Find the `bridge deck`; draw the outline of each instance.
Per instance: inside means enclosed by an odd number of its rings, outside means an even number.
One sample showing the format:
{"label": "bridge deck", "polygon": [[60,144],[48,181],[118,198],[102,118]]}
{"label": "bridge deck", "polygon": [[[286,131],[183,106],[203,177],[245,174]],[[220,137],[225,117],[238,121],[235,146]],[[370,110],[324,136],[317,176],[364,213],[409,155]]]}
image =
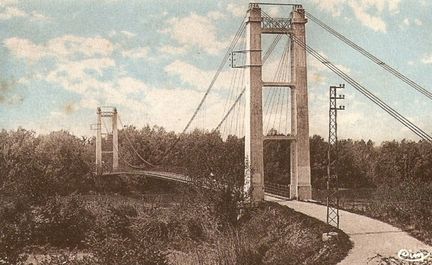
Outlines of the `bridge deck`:
{"label": "bridge deck", "polygon": [[186,183],[190,182],[190,178],[187,176],[180,174],[168,172],[151,171],[141,170],[136,170],[132,171],[120,171],[105,173],[102,175],[139,175],[151,177],[168,180],[179,182]]}

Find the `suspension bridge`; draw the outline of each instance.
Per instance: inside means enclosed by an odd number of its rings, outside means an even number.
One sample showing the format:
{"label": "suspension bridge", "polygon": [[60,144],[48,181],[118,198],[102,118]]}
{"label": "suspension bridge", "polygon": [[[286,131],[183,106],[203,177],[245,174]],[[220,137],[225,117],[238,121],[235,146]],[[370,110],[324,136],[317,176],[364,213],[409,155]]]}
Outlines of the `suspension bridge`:
{"label": "suspension bridge", "polygon": [[[291,13],[284,18],[273,18],[263,10],[271,3],[251,3],[218,68],[198,105],[180,134],[186,133],[198,119],[209,111],[206,105],[209,94],[215,91],[222,72],[230,74],[228,79],[225,75],[223,81],[229,85],[223,114],[213,130],[221,133],[222,137],[233,135],[244,138],[244,190],[255,201],[263,201],[265,189],[281,192],[291,199],[308,200],[312,198],[309,140],[309,121],[307,75],[307,54],[313,57],[389,115],[424,141],[432,143],[432,136],[388,104],[369,89],[343,71],[343,70],[306,43],[306,24],[308,20],[316,24],[339,40],[365,57],[427,98],[432,100],[432,93],[332,28],[297,4],[277,4],[291,7]],[[127,146],[143,162],[139,166],[133,165],[123,157],[119,157],[118,126],[124,127],[115,107],[102,107],[97,110],[96,137],[96,174],[144,174],[154,177],[183,182],[187,182],[190,176],[163,171],[152,170],[157,166],[143,158],[128,135],[125,134]],[[290,168],[289,185],[275,185],[265,182],[263,153],[264,145],[270,141],[288,141],[290,148],[289,162]],[[272,77],[266,80],[263,75],[263,69],[272,56],[278,61]],[[169,154],[178,143],[180,137],[176,138],[159,160]],[[262,42],[272,38],[266,50],[262,50]],[[103,141],[109,142],[110,150],[102,150]],[[110,154],[110,166],[105,160],[106,154]],[[282,46],[277,54],[277,46]],[[121,169],[120,164],[127,166]]]}

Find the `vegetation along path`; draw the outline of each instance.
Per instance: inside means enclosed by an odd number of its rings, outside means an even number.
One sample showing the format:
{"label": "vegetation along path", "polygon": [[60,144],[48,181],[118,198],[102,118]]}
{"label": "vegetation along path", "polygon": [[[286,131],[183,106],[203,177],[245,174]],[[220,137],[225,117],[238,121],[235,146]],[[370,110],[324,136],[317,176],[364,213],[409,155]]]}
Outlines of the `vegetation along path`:
{"label": "vegetation along path", "polygon": [[[367,264],[374,264],[374,258],[378,255],[384,257],[397,257],[397,253],[402,249],[413,250],[411,251],[426,250],[432,253],[432,247],[425,244],[409,235],[400,229],[385,223],[368,217],[340,210],[340,229],[349,235],[354,245],[346,258],[339,263],[340,265]],[[283,200],[270,196],[266,196],[266,200],[273,201],[320,220],[326,222],[326,207],[318,204],[298,201],[289,201]]]}

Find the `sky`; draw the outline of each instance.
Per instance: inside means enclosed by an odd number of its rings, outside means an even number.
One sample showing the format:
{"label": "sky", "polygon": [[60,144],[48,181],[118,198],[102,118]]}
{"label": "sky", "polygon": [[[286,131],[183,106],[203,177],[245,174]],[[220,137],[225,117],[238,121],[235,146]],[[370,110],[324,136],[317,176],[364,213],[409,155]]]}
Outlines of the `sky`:
{"label": "sky", "polygon": [[[241,22],[248,7],[248,1],[172,0],[149,1],[145,0],[102,0],[50,1],[0,0],[0,128],[9,130],[21,127],[41,133],[64,129],[78,135],[94,135],[89,125],[96,123],[96,106],[117,106],[123,124],[141,127],[147,124],[163,126],[169,130],[181,131],[201,99]],[[306,10],[432,92],[432,37],[430,33],[432,2],[424,0],[299,0]],[[427,132],[432,133],[432,103],[428,99],[346,46],[310,21],[307,24],[307,40],[309,45],[321,53],[355,79]],[[343,91],[346,110],[338,114],[339,137],[380,141],[405,138],[419,140],[415,135],[348,85]],[[308,74],[310,134],[328,135],[328,86],[345,82],[308,56]],[[223,115],[226,105],[230,79],[234,71],[227,66],[223,70],[216,85],[192,127],[213,128]],[[264,11],[274,17],[288,17],[291,9],[263,6]],[[275,55],[264,70],[265,75],[273,71],[278,59]],[[272,41],[270,37],[265,37],[263,47]],[[271,2],[288,2],[275,0]]]}

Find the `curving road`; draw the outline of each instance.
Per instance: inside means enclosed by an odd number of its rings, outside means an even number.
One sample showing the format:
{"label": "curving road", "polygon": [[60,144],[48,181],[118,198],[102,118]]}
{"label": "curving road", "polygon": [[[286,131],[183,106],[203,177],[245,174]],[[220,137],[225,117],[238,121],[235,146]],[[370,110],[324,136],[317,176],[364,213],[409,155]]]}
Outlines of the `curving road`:
{"label": "curving road", "polygon": [[[347,233],[354,245],[346,258],[339,263],[339,265],[355,265],[378,264],[376,259],[368,261],[378,254],[387,257],[393,257],[397,258],[397,253],[402,249],[417,251],[423,249],[432,252],[432,247],[425,244],[399,229],[386,223],[364,216],[340,210],[340,229]],[[326,223],[326,207],[315,203],[296,201],[288,201],[277,198],[270,195],[266,195],[266,200],[273,201],[302,213],[320,220]]]}

